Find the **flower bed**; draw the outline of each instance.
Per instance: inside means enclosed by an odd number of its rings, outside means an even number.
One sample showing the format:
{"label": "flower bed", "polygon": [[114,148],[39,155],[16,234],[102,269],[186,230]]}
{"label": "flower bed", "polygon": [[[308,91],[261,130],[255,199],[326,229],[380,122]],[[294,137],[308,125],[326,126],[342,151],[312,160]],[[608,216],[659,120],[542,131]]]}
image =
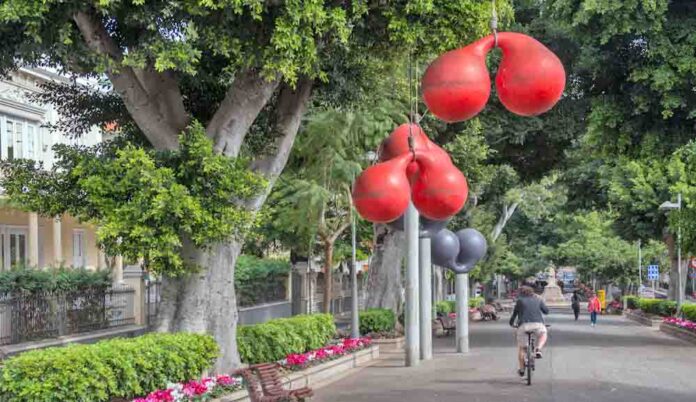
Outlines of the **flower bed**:
{"label": "flower bed", "polygon": [[674,317],[666,317],[662,322],[669,324],[688,330],[696,334],[696,322],[690,321],[691,320],[682,319]]}
{"label": "flower bed", "polygon": [[322,363],[368,347],[372,344],[371,338],[345,338],[340,343],[330,345],[304,353],[298,354],[296,353],[290,354],[280,362],[281,366],[292,371],[302,370],[308,367]]}
{"label": "flower bed", "polygon": [[215,378],[204,378],[199,381],[193,380],[185,383],[169,384],[166,389],[157,390],[142,398],[133,399],[133,402],[180,402],[203,401],[229,393],[236,391],[242,388],[242,380],[236,377],[232,377],[228,375],[219,375]]}

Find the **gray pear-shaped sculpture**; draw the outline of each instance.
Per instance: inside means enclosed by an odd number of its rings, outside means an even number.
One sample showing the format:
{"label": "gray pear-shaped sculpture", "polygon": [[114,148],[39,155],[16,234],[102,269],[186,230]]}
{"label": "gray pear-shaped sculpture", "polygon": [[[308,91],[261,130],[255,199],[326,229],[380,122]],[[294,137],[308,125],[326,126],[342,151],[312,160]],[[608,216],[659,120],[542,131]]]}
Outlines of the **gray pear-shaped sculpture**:
{"label": "gray pear-shaped sculpture", "polygon": [[[432,238],[434,236],[447,226],[449,219],[441,221],[433,220],[423,216],[419,216],[419,237],[428,237]],[[402,231],[404,230],[404,215],[403,215],[393,221],[386,224],[391,228],[395,230]]]}
{"label": "gray pear-shaped sculpture", "polygon": [[470,271],[478,261],[480,261],[485,255],[487,251],[487,242],[484,236],[477,230],[470,228],[460,230],[456,233],[459,243],[459,252],[457,258],[457,265],[464,266],[466,270],[464,273]]}
{"label": "gray pear-shaped sculpture", "polygon": [[459,239],[454,233],[446,229],[442,229],[431,239],[431,259],[433,264],[450,269],[456,272],[464,268],[457,263],[457,257],[460,251]]}

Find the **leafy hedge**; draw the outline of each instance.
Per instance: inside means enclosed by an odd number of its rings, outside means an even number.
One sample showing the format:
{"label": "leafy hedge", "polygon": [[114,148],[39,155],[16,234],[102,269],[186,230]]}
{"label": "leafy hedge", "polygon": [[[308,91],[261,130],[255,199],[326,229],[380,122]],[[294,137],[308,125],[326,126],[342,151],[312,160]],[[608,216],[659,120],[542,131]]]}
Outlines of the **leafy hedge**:
{"label": "leafy hedge", "polygon": [[237,334],[238,349],[243,362],[253,364],[257,363],[279,361],[291,353],[302,353],[325,346],[335,335],[336,329],[332,314],[315,314],[313,315],[300,315],[289,318],[275,319],[265,323],[238,327]]}
{"label": "leafy hedge", "polygon": [[89,345],[75,345],[31,351],[6,359],[0,372],[0,400],[41,402],[46,401],[108,401],[112,398],[132,398],[165,387],[168,382],[186,381],[200,376],[204,370],[209,369],[218,355],[218,347],[212,336],[178,333],[174,334],[150,334],[134,338],[108,340]]}
{"label": "leafy hedge", "polygon": [[7,271],[0,272],[0,293],[6,293],[20,291],[28,292],[49,291],[72,291],[89,288],[107,288],[111,283],[110,272],[105,270],[99,271],[92,271],[81,268],[62,268],[46,269],[42,270],[25,268],[19,268]]}
{"label": "leafy hedge", "polygon": [[691,321],[692,321],[696,322],[696,304],[683,304],[682,307],[682,312],[685,318]]}
{"label": "leafy hedge", "polygon": [[640,298],[639,301],[639,306],[642,311],[646,313],[653,314],[661,316],[671,316],[675,314],[677,310],[677,303],[673,301],[657,299],[650,299]]}
{"label": "leafy hedge", "polygon": [[624,296],[624,300],[626,300],[626,304],[628,309],[632,309],[634,310],[639,308],[639,302],[640,298],[638,296],[632,295],[626,295],[628,296]]}
{"label": "leafy hedge", "polygon": [[396,315],[391,309],[385,309],[373,308],[360,312],[359,317],[359,326],[361,334],[380,333],[390,332],[395,329],[396,321]]}
{"label": "leafy hedge", "polygon": [[285,295],[286,280],[291,269],[291,265],[288,261],[276,259],[261,259],[253,256],[241,255],[238,259],[235,268],[235,285],[236,293],[240,306],[249,306],[282,299]]}

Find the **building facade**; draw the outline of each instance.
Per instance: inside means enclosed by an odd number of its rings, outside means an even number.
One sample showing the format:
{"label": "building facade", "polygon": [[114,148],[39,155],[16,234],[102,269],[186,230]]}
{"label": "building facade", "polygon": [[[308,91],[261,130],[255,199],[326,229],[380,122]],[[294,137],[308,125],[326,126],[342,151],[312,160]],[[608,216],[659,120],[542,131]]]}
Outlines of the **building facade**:
{"label": "building facade", "polygon": [[[16,267],[45,267],[62,265],[94,269],[106,267],[105,259],[96,243],[95,228],[66,215],[52,218],[39,217],[36,213],[29,213],[9,206],[5,195],[0,195],[0,270],[7,270]],[[76,139],[67,134],[50,130],[47,126],[58,121],[59,113],[53,105],[37,103],[30,97],[42,90],[41,85],[48,82],[67,82],[65,78],[49,71],[22,68],[5,79],[0,79],[0,159],[7,160],[23,158],[42,162],[45,168],[49,169],[54,165],[55,157],[52,147],[56,144],[92,146],[102,141],[102,131],[96,128]]]}

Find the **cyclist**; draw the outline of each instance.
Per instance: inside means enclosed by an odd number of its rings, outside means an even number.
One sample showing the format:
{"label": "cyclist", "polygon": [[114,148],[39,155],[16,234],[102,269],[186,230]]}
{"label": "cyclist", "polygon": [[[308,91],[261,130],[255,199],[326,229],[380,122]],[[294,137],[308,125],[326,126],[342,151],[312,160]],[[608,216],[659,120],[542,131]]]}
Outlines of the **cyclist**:
{"label": "cyclist", "polygon": [[526,285],[521,287],[519,297],[516,303],[511,317],[509,322],[511,326],[518,327],[516,336],[517,340],[519,367],[518,373],[522,378],[525,374],[525,353],[527,342],[527,332],[533,332],[537,338],[536,358],[542,359],[542,351],[547,339],[547,331],[542,314],[549,314],[548,308],[542,299],[534,293],[533,289]]}

